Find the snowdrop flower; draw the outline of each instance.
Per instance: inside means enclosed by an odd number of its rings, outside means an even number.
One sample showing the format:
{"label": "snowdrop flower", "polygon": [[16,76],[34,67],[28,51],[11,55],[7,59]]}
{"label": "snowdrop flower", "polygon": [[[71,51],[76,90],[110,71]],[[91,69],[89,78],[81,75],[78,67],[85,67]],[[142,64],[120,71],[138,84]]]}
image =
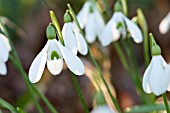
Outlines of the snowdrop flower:
{"label": "snowdrop flower", "polygon": [[64,16],[65,23],[62,30],[63,38],[65,43],[65,47],[66,47],[72,51],[73,53],[77,54],[78,50],[82,55],[86,55],[88,51],[87,45],[85,40],[81,33],[78,30],[75,25],[71,22],[71,18],[69,14],[68,13],[67,11],[66,14]]}
{"label": "snowdrop flower", "polygon": [[102,35],[101,42],[103,46],[106,46],[110,44],[111,42],[116,41],[122,36],[122,38],[126,38],[127,36],[127,31],[129,32],[133,40],[137,43],[141,43],[143,40],[142,34],[141,31],[137,25],[126,17],[122,12],[115,12],[112,17],[107,24],[104,29]]}
{"label": "snowdrop flower", "polygon": [[43,73],[46,64],[47,62],[47,67],[51,74],[53,75],[57,75],[61,73],[63,66],[63,61],[64,59],[68,67],[73,73],[77,75],[81,75],[84,74],[84,66],[81,60],[71,51],[67,48],[65,47],[59,42],[55,39],[55,31],[53,27],[52,26],[48,26],[47,31],[47,36],[48,40],[45,46],[42,50],[36,57],[32,63],[30,68],[29,71],[29,78],[32,83],[35,83],[39,81]]}
{"label": "snowdrop flower", "polygon": [[9,41],[7,37],[0,33],[0,75],[6,75],[7,74],[7,70],[5,62],[7,62],[9,55],[9,51],[10,53],[11,49]]}
{"label": "snowdrop flower", "polygon": [[159,26],[159,31],[163,34],[167,33],[168,29],[169,31],[170,25],[170,12],[169,12],[166,17],[162,20]]}
{"label": "snowdrop flower", "polygon": [[101,34],[103,29],[105,25],[104,21],[100,13],[95,5],[96,4],[89,1],[86,1],[83,7],[80,11],[77,16],[77,18],[80,24],[81,28],[85,28],[85,32],[86,38],[89,43],[93,43],[96,39],[96,37],[98,37],[100,42],[101,38]]}
{"label": "snowdrop flower", "polygon": [[149,65],[144,73],[143,82],[143,88],[146,93],[150,93],[152,92],[156,95],[158,96],[166,92],[166,90],[170,91],[170,65],[166,63],[164,59],[162,58],[161,54],[161,50],[159,46],[155,44],[152,48],[151,53],[152,51],[152,56],[153,56]]}
{"label": "snowdrop flower", "polygon": [[107,105],[100,105],[102,106],[97,106],[96,108],[91,111],[91,113],[118,113],[112,109]]}

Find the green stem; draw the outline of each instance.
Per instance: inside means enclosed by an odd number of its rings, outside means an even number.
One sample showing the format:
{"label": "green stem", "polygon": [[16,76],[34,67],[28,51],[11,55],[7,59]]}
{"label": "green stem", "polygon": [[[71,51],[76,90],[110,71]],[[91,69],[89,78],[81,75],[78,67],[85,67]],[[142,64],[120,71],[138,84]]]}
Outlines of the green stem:
{"label": "green stem", "polygon": [[43,113],[43,111],[39,103],[38,102],[37,98],[35,96],[32,88],[31,85],[28,80],[27,75],[23,70],[23,69],[18,60],[16,58],[16,60],[11,56],[9,56],[9,58],[16,68],[18,69],[22,76],[25,82],[29,92],[36,107],[39,113]]}
{"label": "green stem", "polygon": [[75,74],[71,72],[72,78],[77,91],[79,96],[84,108],[85,112],[85,113],[89,113],[88,107],[87,106],[83,95],[81,90],[77,79]]}
{"label": "green stem", "polygon": [[11,40],[10,41],[10,37],[4,25],[0,22],[0,24],[3,29],[2,29],[6,36],[9,38],[10,44],[12,48],[12,51],[14,56],[13,58],[10,54],[9,59],[10,57],[11,61],[16,67],[20,72],[25,82],[29,92],[30,92],[30,94],[39,113],[43,113],[43,111],[40,105],[39,104],[37,99],[34,94],[33,90],[35,90],[37,93],[42,99],[52,113],[58,113],[52,105],[45,96],[41,93],[40,92],[38,89],[38,88],[35,87],[34,84],[31,84],[28,79],[27,75],[24,70],[18,56],[14,46]]}
{"label": "green stem", "polygon": [[[119,106],[117,101],[112,94],[106,81],[104,78],[104,77],[100,68],[93,56],[91,51],[87,43],[88,48],[88,52],[92,61],[93,65],[95,66],[99,73],[102,80],[105,85],[110,96],[112,100],[112,101],[119,113],[121,113],[121,110]],[[83,36],[84,38],[85,36],[82,30],[78,21],[76,17],[76,15],[71,6],[69,5],[71,4],[67,4],[67,5],[69,9],[69,11],[77,25],[80,31]]]}
{"label": "green stem", "polygon": [[167,98],[165,93],[163,94],[162,94],[164,102],[166,109],[167,113],[170,113],[170,111]]}
{"label": "green stem", "polygon": [[123,10],[124,15],[127,16],[128,15],[127,4],[126,0],[121,0],[121,2]]}
{"label": "green stem", "polygon": [[147,65],[148,67],[150,60],[149,44],[148,31],[148,28],[146,20],[143,13],[141,9],[138,9],[137,12],[138,18],[138,22],[142,30],[143,35],[144,39],[143,45],[144,51],[144,55],[146,67]]}
{"label": "green stem", "polygon": [[52,113],[58,113],[58,111],[56,111],[56,110],[53,106],[45,96],[45,95],[42,94],[38,89],[36,85],[33,85],[33,89],[41,98],[47,106]]}

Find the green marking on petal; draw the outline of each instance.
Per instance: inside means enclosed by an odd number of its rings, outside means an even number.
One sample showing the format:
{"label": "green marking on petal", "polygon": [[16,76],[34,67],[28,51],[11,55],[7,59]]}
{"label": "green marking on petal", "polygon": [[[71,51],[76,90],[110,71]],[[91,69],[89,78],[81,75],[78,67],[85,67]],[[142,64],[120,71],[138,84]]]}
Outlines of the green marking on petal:
{"label": "green marking on petal", "polygon": [[54,60],[55,56],[58,60],[60,58],[59,54],[55,51],[52,51],[51,55],[51,59]]}
{"label": "green marking on petal", "polygon": [[118,29],[122,27],[123,27],[122,22],[119,22],[116,27]]}

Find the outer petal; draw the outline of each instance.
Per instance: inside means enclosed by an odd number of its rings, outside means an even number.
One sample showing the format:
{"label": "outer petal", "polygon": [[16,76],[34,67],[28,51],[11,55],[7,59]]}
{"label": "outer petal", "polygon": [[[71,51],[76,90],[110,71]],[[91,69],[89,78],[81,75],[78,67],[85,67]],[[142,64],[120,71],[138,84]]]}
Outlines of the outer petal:
{"label": "outer petal", "polygon": [[124,20],[125,20],[127,26],[127,30],[130,32],[131,36],[136,43],[140,43],[143,42],[143,38],[142,33],[138,26],[133,22],[128,19],[128,18],[124,16]]}
{"label": "outer petal", "polygon": [[166,72],[166,68],[164,68],[163,64],[164,60],[161,55],[157,56],[152,57],[152,62],[153,62],[152,66],[153,65],[151,70],[150,72],[149,81],[150,87],[154,94],[157,95],[157,96],[162,94],[162,93],[166,92],[167,89],[170,82],[170,78],[169,73]]}
{"label": "outer petal", "polygon": [[65,23],[63,27],[62,32],[64,40],[65,46],[66,47],[72,51],[73,53],[77,54],[78,47],[77,42],[75,35],[73,31],[73,25],[70,21],[70,23]]}
{"label": "outer petal", "polygon": [[48,60],[47,63],[48,70],[49,70],[51,74],[56,75],[60,74],[62,70],[63,66],[63,59],[55,59],[53,60]]}
{"label": "outer petal", "polygon": [[[9,48],[10,46],[8,45],[8,42],[7,41],[9,40],[4,35],[0,34],[0,57],[2,59],[2,61],[6,62],[8,60],[8,57],[9,57],[9,50],[10,48]],[[8,47],[9,46],[9,47]]]}
{"label": "outer petal", "polygon": [[89,11],[90,6],[90,2],[88,1],[86,1],[83,6],[79,13],[78,12],[77,18],[82,29],[83,28],[84,28],[87,23],[88,19]]}
{"label": "outer petal", "polygon": [[7,47],[9,52],[10,50],[11,52],[11,47],[9,41],[7,37],[0,33],[0,41],[3,41]]}
{"label": "outer petal", "polygon": [[103,36],[99,39],[102,45],[105,46],[109,45],[112,41],[117,41],[120,37],[120,33],[118,29],[116,29],[116,24],[117,24],[115,20],[115,16],[117,16],[116,12],[109,21],[103,30],[102,35]]}
{"label": "outer petal", "polygon": [[117,112],[112,110],[109,106],[105,105],[101,105],[103,106],[99,106],[94,109],[93,109],[91,113],[117,113]]}
{"label": "outer petal", "polygon": [[59,47],[65,61],[68,67],[74,74],[79,75],[83,75],[85,71],[84,65],[83,64],[81,60],[74,54],[66,48],[65,47],[61,45],[62,44],[56,41],[57,45],[58,43],[58,47]]}
{"label": "outer petal", "polygon": [[6,65],[5,62],[2,61],[2,59],[0,59],[0,75],[6,75],[7,73]]}
{"label": "outer petal", "polygon": [[82,55],[86,55],[88,52],[87,44],[84,38],[80,32],[76,31],[75,30],[76,39],[77,37],[78,46],[78,50]]}
{"label": "outer petal", "polygon": [[170,26],[170,11],[167,16],[162,20],[159,26],[159,29],[162,34],[168,33],[166,32],[169,30]]}
{"label": "outer petal", "polygon": [[146,93],[151,93],[152,92],[150,88],[149,81],[149,77],[151,73],[150,72],[152,68],[152,62],[153,64],[152,60],[144,73],[143,80],[143,85],[142,83],[143,87],[143,88]]}
{"label": "outer petal", "polygon": [[48,41],[44,48],[42,50],[36,57],[32,63],[30,68],[29,71],[29,78],[32,83],[35,83],[39,81],[40,80],[44,70],[47,59],[47,50],[49,45],[49,41]]}
{"label": "outer petal", "polygon": [[95,14],[94,13],[90,13],[89,16],[89,18],[86,26],[85,29],[86,38],[89,43],[93,43],[96,39],[97,35],[97,31],[96,28],[97,30],[96,25],[96,21]]}

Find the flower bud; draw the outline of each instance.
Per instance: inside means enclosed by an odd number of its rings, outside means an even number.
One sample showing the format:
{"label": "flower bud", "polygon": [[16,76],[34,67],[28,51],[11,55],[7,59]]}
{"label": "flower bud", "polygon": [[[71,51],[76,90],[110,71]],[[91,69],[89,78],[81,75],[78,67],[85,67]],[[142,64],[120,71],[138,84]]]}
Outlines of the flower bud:
{"label": "flower bud", "polygon": [[50,25],[49,25],[46,30],[46,35],[49,40],[55,39],[56,37],[56,32],[54,28],[55,27],[53,27]]}

